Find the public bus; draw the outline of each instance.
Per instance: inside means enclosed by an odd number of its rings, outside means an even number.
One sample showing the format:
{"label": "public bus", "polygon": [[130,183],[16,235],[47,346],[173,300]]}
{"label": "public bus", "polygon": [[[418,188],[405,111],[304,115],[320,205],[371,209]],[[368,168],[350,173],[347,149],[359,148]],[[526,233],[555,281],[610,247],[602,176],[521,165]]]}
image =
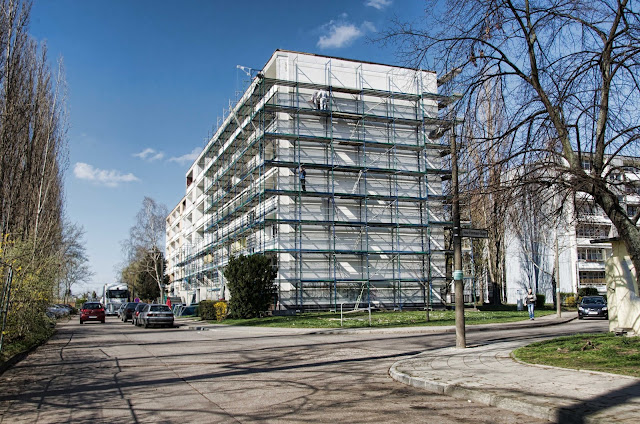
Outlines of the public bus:
{"label": "public bus", "polygon": [[115,315],[121,304],[129,301],[130,297],[130,292],[127,285],[122,283],[116,284],[104,284],[102,300],[105,309],[105,313],[108,315]]}

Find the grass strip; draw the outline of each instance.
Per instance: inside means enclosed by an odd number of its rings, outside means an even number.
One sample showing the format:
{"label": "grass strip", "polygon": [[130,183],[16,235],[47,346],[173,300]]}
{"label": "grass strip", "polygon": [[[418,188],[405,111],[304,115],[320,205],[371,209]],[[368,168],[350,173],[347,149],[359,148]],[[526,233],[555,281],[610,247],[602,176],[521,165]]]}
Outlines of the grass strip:
{"label": "grass strip", "polygon": [[513,353],[516,358],[524,362],[535,364],[547,365],[573,369],[581,369],[640,377],[640,337],[627,337],[617,336],[611,332],[603,334],[581,334],[563,337],[536,343],[517,349]]}
{"label": "grass strip", "polygon": [[[245,326],[254,326],[288,328],[340,328],[340,313],[324,312],[317,313],[304,313],[288,316],[271,316],[248,319],[225,319],[222,324]],[[379,328],[424,326],[440,326],[455,325],[455,310],[446,311],[430,311],[429,316],[430,320],[426,322],[426,311],[378,311],[372,312],[372,327]],[[528,313],[524,311],[508,310],[497,310],[481,311],[465,310],[465,321],[467,325],[514,322],[528,319]],[[368,312],[361,312],[344,314],[343,328],[352,328],[369,327]],[[536,316],[555,314],[553,310],[536,311]]]}
{"label": "grass strip", "polygon": [[55,332],[55,328],[41,328],[39,331],[32,333],[27,337],[22,339],[3,344],[2,348],[2,352],[0,352],[0,374],[9,366],[16,361],[14,360],[21,355],[46,342]]}

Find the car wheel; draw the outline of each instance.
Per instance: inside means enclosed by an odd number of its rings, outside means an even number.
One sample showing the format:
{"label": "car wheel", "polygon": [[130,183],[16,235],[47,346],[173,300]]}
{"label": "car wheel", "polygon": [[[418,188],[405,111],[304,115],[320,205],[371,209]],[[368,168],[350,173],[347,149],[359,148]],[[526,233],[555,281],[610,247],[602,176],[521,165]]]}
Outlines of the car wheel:
{"label": "car wheel", "polygon": [[148,328],[149,326],[148,322],[146,321],[144,321],[143,324],[144,328]]}
{"label": "car wheel", "polygon": [[104,324],[105,324],[105,320],[101,320],[101,323]]}
{"label": "car wheel", "polygon": [[83,324],[83,320],[80,320],[79,323],[82,324]]}
{"label": "car wheel", "polygon": [[583,316],[579,314],[578,315],[578,319],[581,320],[583,319]]}

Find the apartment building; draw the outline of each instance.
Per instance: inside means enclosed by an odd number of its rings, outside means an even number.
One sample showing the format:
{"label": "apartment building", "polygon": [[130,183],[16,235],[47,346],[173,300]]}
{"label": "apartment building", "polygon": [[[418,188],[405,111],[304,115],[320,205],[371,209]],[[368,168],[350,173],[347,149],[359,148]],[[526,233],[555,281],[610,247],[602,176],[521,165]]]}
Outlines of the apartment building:
{"label": "apartment building", "polygon": [[[616,237],[617,231],[610,220],[599,206],[595,204],[591,196],[585,193],[576,193],[570,204],[565,205],[564,215],[557,221],[557,225],[543,228],[535,235],[535,243],[529,243],[512,231],[508,231],[508,241],[506,257],[507,289],[508,303],[514,303],[525,294],[526,287],[538,280],[539,292],[545,294],[548,300],[555,295],[552,291],[551,280],[557,250],[560,287],[561,292],[576,293],[582,287],[594,287],[602,294],[606,294],[605,269],[605,261],[612,255],[612,247],[610,242],[594,243],[594,240]],[[629,216],[635,216],[640,209],[640,158],[619,156],[612,159],[610,165],[611,184],[615,186],[620,201],[626,209]],[[590,161],[584,160],[582,166],[587,171],[591,171]],[[536,253],[524,245],[536,246]]]}
{"label": "apartment building", "polygon": [[167,251],[171,279],[170,294],[183,297],[187,302],[228,297],[222,270],[232,255],[261,253],[273,256],[277,265],[278,309],[308,310],[360,306],[370,303],[385,308],[421,307],[441,301],[441,288],[447,283],[445,268],[445,226],[451,225],[443,205],[443,179],[450,175],[443,158],[449,149],[440,138],[454,123],[439,116],[452,99],[438,94],[438,79],[433,72],[277,49],[261,71],[252,73],[250,85],[236,104],[227,111],[216,132],[186,174],[186,196],[167,218]]}

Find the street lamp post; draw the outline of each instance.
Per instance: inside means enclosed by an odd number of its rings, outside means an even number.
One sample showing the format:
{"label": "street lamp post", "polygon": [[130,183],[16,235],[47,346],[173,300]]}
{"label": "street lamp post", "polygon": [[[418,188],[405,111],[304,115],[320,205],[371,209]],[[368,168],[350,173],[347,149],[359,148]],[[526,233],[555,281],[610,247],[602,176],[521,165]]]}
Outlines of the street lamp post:
{"label": "street lamp post", "polygon": [[465,320],[464,313],[464,286],[463,282],[462,257],[461,229],[460,216],[459,190],[457,148],[456,144],[455,125],[450,132],[451,152],[452,190],[452,213],[453,225],[452,238],[454,254],[453,259],[453,273],[455,297],[455,315],[456,337],[456,348],[466,348]]}

